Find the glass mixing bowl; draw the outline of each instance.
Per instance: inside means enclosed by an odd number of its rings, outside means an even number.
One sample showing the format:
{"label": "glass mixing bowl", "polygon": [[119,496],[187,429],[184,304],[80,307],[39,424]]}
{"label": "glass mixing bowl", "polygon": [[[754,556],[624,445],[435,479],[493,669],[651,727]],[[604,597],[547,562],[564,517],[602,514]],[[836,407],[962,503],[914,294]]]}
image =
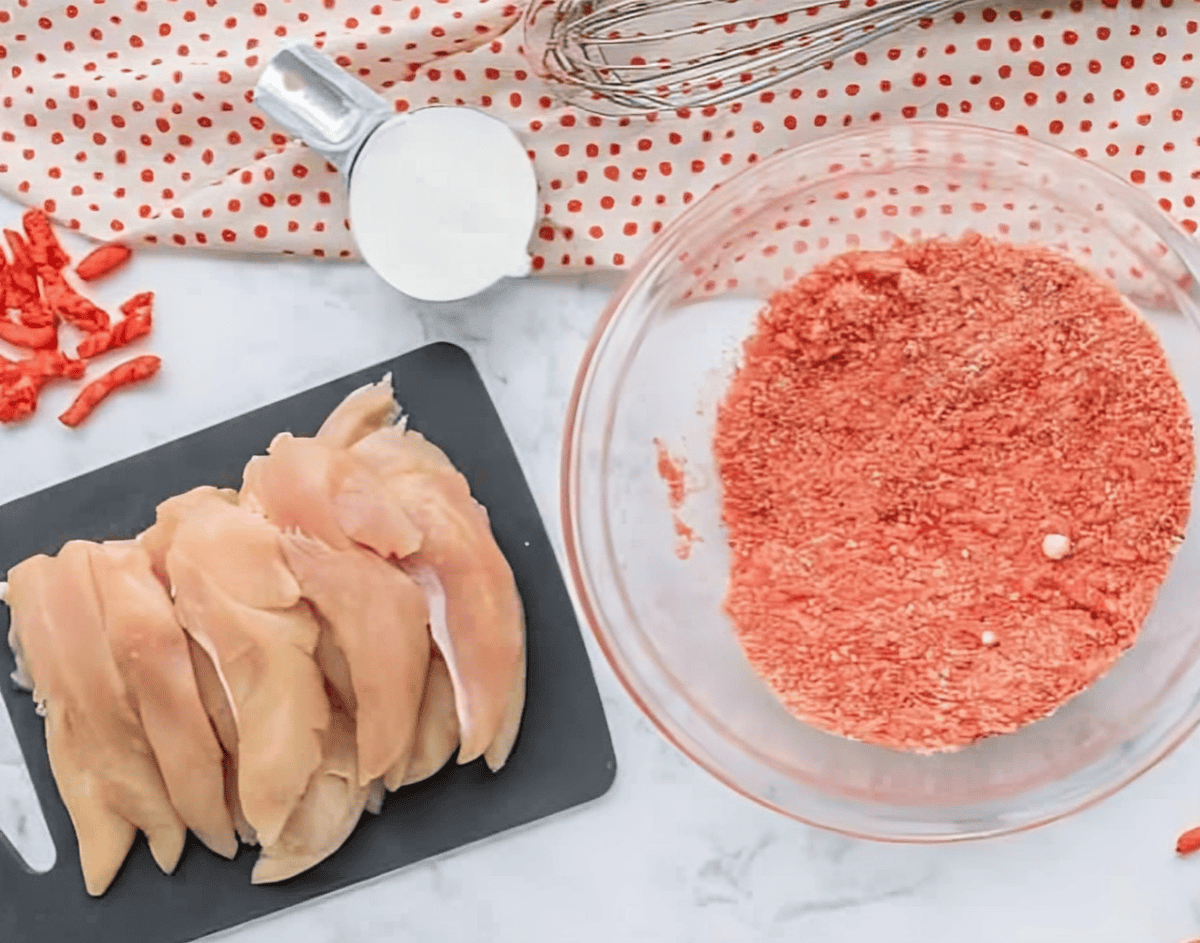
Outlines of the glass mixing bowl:
{"label": "glass mixing bowl", "polygon": [[[566,426],[562,473],[562,505],[568,560],[580,604],[613,668],[641,709],[675,745],[731,788],[791,817],[846,833],[889,840],[940,841],[995,835],[1041,824],[1079,809],[1121,788],[1177,746],[1200,719],[1200,545],[1195,514],[1173,568],[1136,642],[1109,673],[1049,717],[1011,734],[985,739],[957,753],[928,756],[902,753],[829,735],[792,717],[746,662],[722,605],[729,555],[720,520],[720,489],[711,448],[717,406],[764,300],[814,265],[848,248],[887,248],[898,238],[957,236],[969,231],[1014,242],[1052,245],[1114,284],[1156,330],[1196,417],[1200,394],[1200,248],[1137,189],[1075,156],[1017,136],[938,121],[849,132],[781,153],[742,172],[699,201],[659,235],[603,315],[581,366]],[[678,516],[697,533],[689,559],[679,559],[667,487],[656,470],[656,439],[683,460],[689,490]]]}

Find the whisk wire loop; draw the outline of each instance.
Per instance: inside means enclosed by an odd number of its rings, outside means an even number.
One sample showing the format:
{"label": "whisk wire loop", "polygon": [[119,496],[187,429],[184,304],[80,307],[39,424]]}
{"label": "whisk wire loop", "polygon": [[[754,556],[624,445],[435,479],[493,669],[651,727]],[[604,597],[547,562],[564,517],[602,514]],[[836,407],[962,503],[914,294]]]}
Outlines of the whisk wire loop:
{"label": "whisk wire loop", "polygon": [[[756,93],[823,66],[878,39],[963,4],[965,0],[878,0],[859,6],[859,0],[810,0],[806,3],[745,0],[544,0],[531,6],[526,23],[527,49],[540,48],[535,58],[547,77],[558,83],[572,103],[588,111],[612,115],[655,112],[720,105]],[[538,42],[530,41],[535,29],[543,34]]]}

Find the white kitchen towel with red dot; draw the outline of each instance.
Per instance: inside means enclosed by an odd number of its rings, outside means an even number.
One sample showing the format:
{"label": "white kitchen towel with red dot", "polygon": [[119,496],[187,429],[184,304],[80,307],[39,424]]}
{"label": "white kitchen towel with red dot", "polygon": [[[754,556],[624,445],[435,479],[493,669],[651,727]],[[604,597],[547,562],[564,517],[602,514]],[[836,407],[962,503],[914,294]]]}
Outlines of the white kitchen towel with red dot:
{"label": "white kitchen towel with red dot", "polygon": [[1200,0],[1048,0],[972,6],[896,35],[770,92],[715,109],[632,119],[601,119],[562,105],[521,54],[521,4],[498,0],[153,0],[82,0],[65,4],[36,0],[0,4],[0,190],[95,239],[142,240],[170,245],[353,258],[342,179],[324,160],[272,127],[252,103],[252,89],[264,62],[283,44],[308,39],[404,110],[435,103],[477,106],[507,122],[526,141],[541,180],[544,216],[532,245],[535,270],[624,267],[668,220],[722,179],[778,149],[884,119],[955,118],[1048,140],[1137,183],[1192,232],[1200,219],[1200,115],[1195,96]]}

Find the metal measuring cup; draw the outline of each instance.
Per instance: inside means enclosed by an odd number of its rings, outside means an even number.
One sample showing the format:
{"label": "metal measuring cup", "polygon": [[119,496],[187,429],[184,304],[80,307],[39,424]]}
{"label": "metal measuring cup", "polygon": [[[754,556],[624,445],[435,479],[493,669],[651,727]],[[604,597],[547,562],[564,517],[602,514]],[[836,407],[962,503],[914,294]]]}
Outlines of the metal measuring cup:
{"label": "metal measuring cup", "polygon": [[475,295],[504,277],[522,277],[530,271],[529,243],[539,212],[537,180],[524,145],[506,124],[470,107],[435,106],[397,114],[383,98],[309,45],[295,44],[278,51],[267,64],[255,88],[255,103],[276,123],[326,157],[348,181],[351,233],[365,261],[385,280],[405,294],[421,300],[446,301]]}

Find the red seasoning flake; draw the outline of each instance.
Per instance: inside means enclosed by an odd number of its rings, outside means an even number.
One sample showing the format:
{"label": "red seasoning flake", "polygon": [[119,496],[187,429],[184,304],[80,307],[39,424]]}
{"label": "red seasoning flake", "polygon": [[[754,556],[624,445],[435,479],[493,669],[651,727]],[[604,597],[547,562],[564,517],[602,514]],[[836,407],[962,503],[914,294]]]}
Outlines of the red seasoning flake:
{"label": "red seasoning flake", "polygon": [[955,749],[1043,718],[1104,673],[1133,642],[1184,535],[1196,456],[1188,407],[1153,332],[1114,290],[1049,249],[1016,247],[972,236],[838,256],[774,298],[744,349],[744,363],[720,407],[715,445],[733,561],[725,604],[751,663],[795,715],[831,732],[889,747],[924,752]]}
{"label": "red seasoning flake", "polygon": [[698,534],[676,514],[672,514],[675,534],[677,538],[675,548],[675,554],[679,559],[686,560],[690,557],[693,544],[701,539]]}
{"label": "red seasoning flake", "polygon": [[686,494],[686,477],[683,469],[684,460],[671,455],[661,439],[655,438],[654,443],[656,451],[656,468],[659,475],[668,487],[668,499],[672,514],[673,525],[676,536],[675,553],[680,560],[687,560],[690,556],[693,544],[701,539],[692,527],[686,524],[677,512],[682,507]]}
{"label": "red seasoning flake", "polygon": [[673,457],[660,439],[655,438],[654,443],[657,455],[657,471],[662,480],[667,484],[670,507],[675,511],[682,506],[685,497],[686,485],[683,469],[683,460]]}

